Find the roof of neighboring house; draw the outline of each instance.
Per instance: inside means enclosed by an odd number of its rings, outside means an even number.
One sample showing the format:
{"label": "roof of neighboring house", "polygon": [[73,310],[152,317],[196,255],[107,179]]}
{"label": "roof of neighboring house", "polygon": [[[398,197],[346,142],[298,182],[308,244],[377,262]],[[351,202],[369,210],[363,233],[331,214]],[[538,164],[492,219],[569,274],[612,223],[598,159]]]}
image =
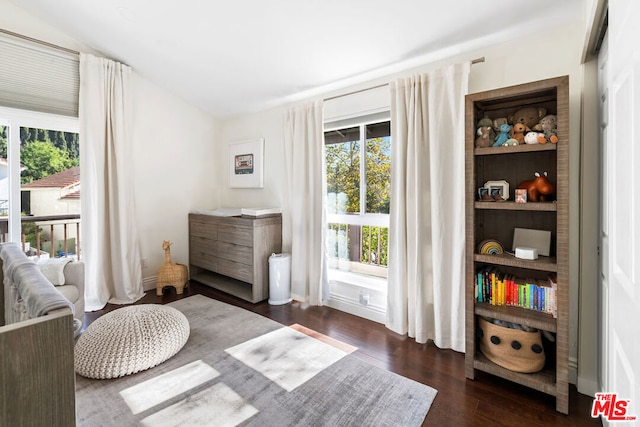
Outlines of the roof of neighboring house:
{"label": "roof of neighboring house", "polygon": [[29,183],[22,186],[22,189],[45,188],[65,188],[80,182],[80,167],[78,166],[66,170]]}
{"label": "roof of neighboring house", "polygon": [[76,191],[71,192],[60,198],[60,200],[80,200],[80,190]]}

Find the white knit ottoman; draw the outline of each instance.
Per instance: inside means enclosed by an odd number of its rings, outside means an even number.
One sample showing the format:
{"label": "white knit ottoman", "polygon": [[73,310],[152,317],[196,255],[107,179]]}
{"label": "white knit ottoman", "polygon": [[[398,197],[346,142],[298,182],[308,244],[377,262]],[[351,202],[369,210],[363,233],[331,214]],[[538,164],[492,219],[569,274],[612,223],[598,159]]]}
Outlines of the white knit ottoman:
{"label": "white knit ottoman", "polygon": [[124,307],[105,314],[90,324],[77,341],[74,352],[75,372],[88,378],[101,379],[117,378],[139,372],[155,366],[169,359],[182,349],[188,339],[190,331],[189,323],[183,313],[169,306],[153,304],[146,304]]}

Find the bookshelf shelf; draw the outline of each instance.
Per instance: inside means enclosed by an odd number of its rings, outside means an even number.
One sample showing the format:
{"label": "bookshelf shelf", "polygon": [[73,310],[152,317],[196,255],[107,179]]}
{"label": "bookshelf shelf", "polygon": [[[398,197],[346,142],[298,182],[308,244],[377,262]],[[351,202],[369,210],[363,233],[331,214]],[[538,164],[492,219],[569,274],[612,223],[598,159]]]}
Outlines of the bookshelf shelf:
{"label": "bookshelf shelf", "polygon": [[498,265],[515,267],[534,270],[553,272],[557,272],[557,265],[555,257],[540,257],[536,260],[527,260],[516,258],[515,256],[508,254],[498,254],[494,255],[490,254],[474,254],[474,260],[477,262]]}
{"label": "bookshelf shelf", "polygon": [[[568,414],[568,341],[569,279],[568,274],[569,254],[568,175],[569,153],[569,109],[568,104],[569,78],[564,76],[556,78],[467,95],[465,104],[466,176],[466,275],[465,279],[466,341],[465,371],[467,378],[474,379],[476,370],[483,371],[549,394],[556,398],[556,411]],[[536,373],[524,374],[508,370],[488,360],[478,348],[477,317],[491,318],[528,326],[555,334],[555,342],[550,342],[544,370]],[[558,143],[479,148],[475,147],[477,121],[486,116],[492,119],[506,117],[523,107],[545,108],[547,114],[556,114]],[[556,317],[546,313],[509,305],[493,305],[487,302],[477,302],[477,272],[494,266],[500,273],[524,279],[546,280],[552,274],[558,279],[555,293]],[[498,240],[507,251],[512,249],[513,233],[515,227],[551,231],[551,256],[541,256],[535,260],[523,260],[506,253],[495,255],[478,253],[478,245],[485,240]],[[533,179],[535,172],[547,172],[549,179],[556,187],[555,200],[551,202],[514,203],[514,189],[523,181]],[[478,201],[478,189],[487,182],[505,179],[509,184],[510,192],[508,200],[503,202]],[[499,294],[504,302],[506,295]]]}
{"label": "bookshelf shelf", "polygon": [[511,306],[497,306],[482,302],[476,302],[475,307],[475,314],[480,316],[489,317],[509,322],[518,323],[523,325],[556,333],[557,327],[556,319],[549,314],[532,310]]}

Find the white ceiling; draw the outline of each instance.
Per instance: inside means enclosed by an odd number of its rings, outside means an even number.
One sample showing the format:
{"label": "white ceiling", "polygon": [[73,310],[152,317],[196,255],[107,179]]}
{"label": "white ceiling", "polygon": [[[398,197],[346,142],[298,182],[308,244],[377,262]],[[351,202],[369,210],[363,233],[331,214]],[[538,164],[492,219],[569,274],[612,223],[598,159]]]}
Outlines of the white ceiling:
{"label": "white ceiling", "polygon": [[[285,102],[343,87],[421,64],[436,55],[460,53],[528,33],[541,32],[582,18],[585,0],[321,0],[50,0],[10,0],[16,5],[106,56],[130,65],[136,72],[218,118],[266,108]],[[534,46],[529,46],[521,54],[533,54]]]}

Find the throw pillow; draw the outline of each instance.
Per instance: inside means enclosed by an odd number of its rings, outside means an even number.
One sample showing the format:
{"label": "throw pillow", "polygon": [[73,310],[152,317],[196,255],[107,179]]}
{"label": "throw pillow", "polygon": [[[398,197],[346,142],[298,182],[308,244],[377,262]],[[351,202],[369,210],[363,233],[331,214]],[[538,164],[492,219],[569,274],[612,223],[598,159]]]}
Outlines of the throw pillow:
{"label": "throw pillow", "polygon": [[41,271],[48,280],[55,286],[61,286],[65,284],[64,268],[73,258],[64,257],[62,258],[51,258],[38,260],[37,263]]}

